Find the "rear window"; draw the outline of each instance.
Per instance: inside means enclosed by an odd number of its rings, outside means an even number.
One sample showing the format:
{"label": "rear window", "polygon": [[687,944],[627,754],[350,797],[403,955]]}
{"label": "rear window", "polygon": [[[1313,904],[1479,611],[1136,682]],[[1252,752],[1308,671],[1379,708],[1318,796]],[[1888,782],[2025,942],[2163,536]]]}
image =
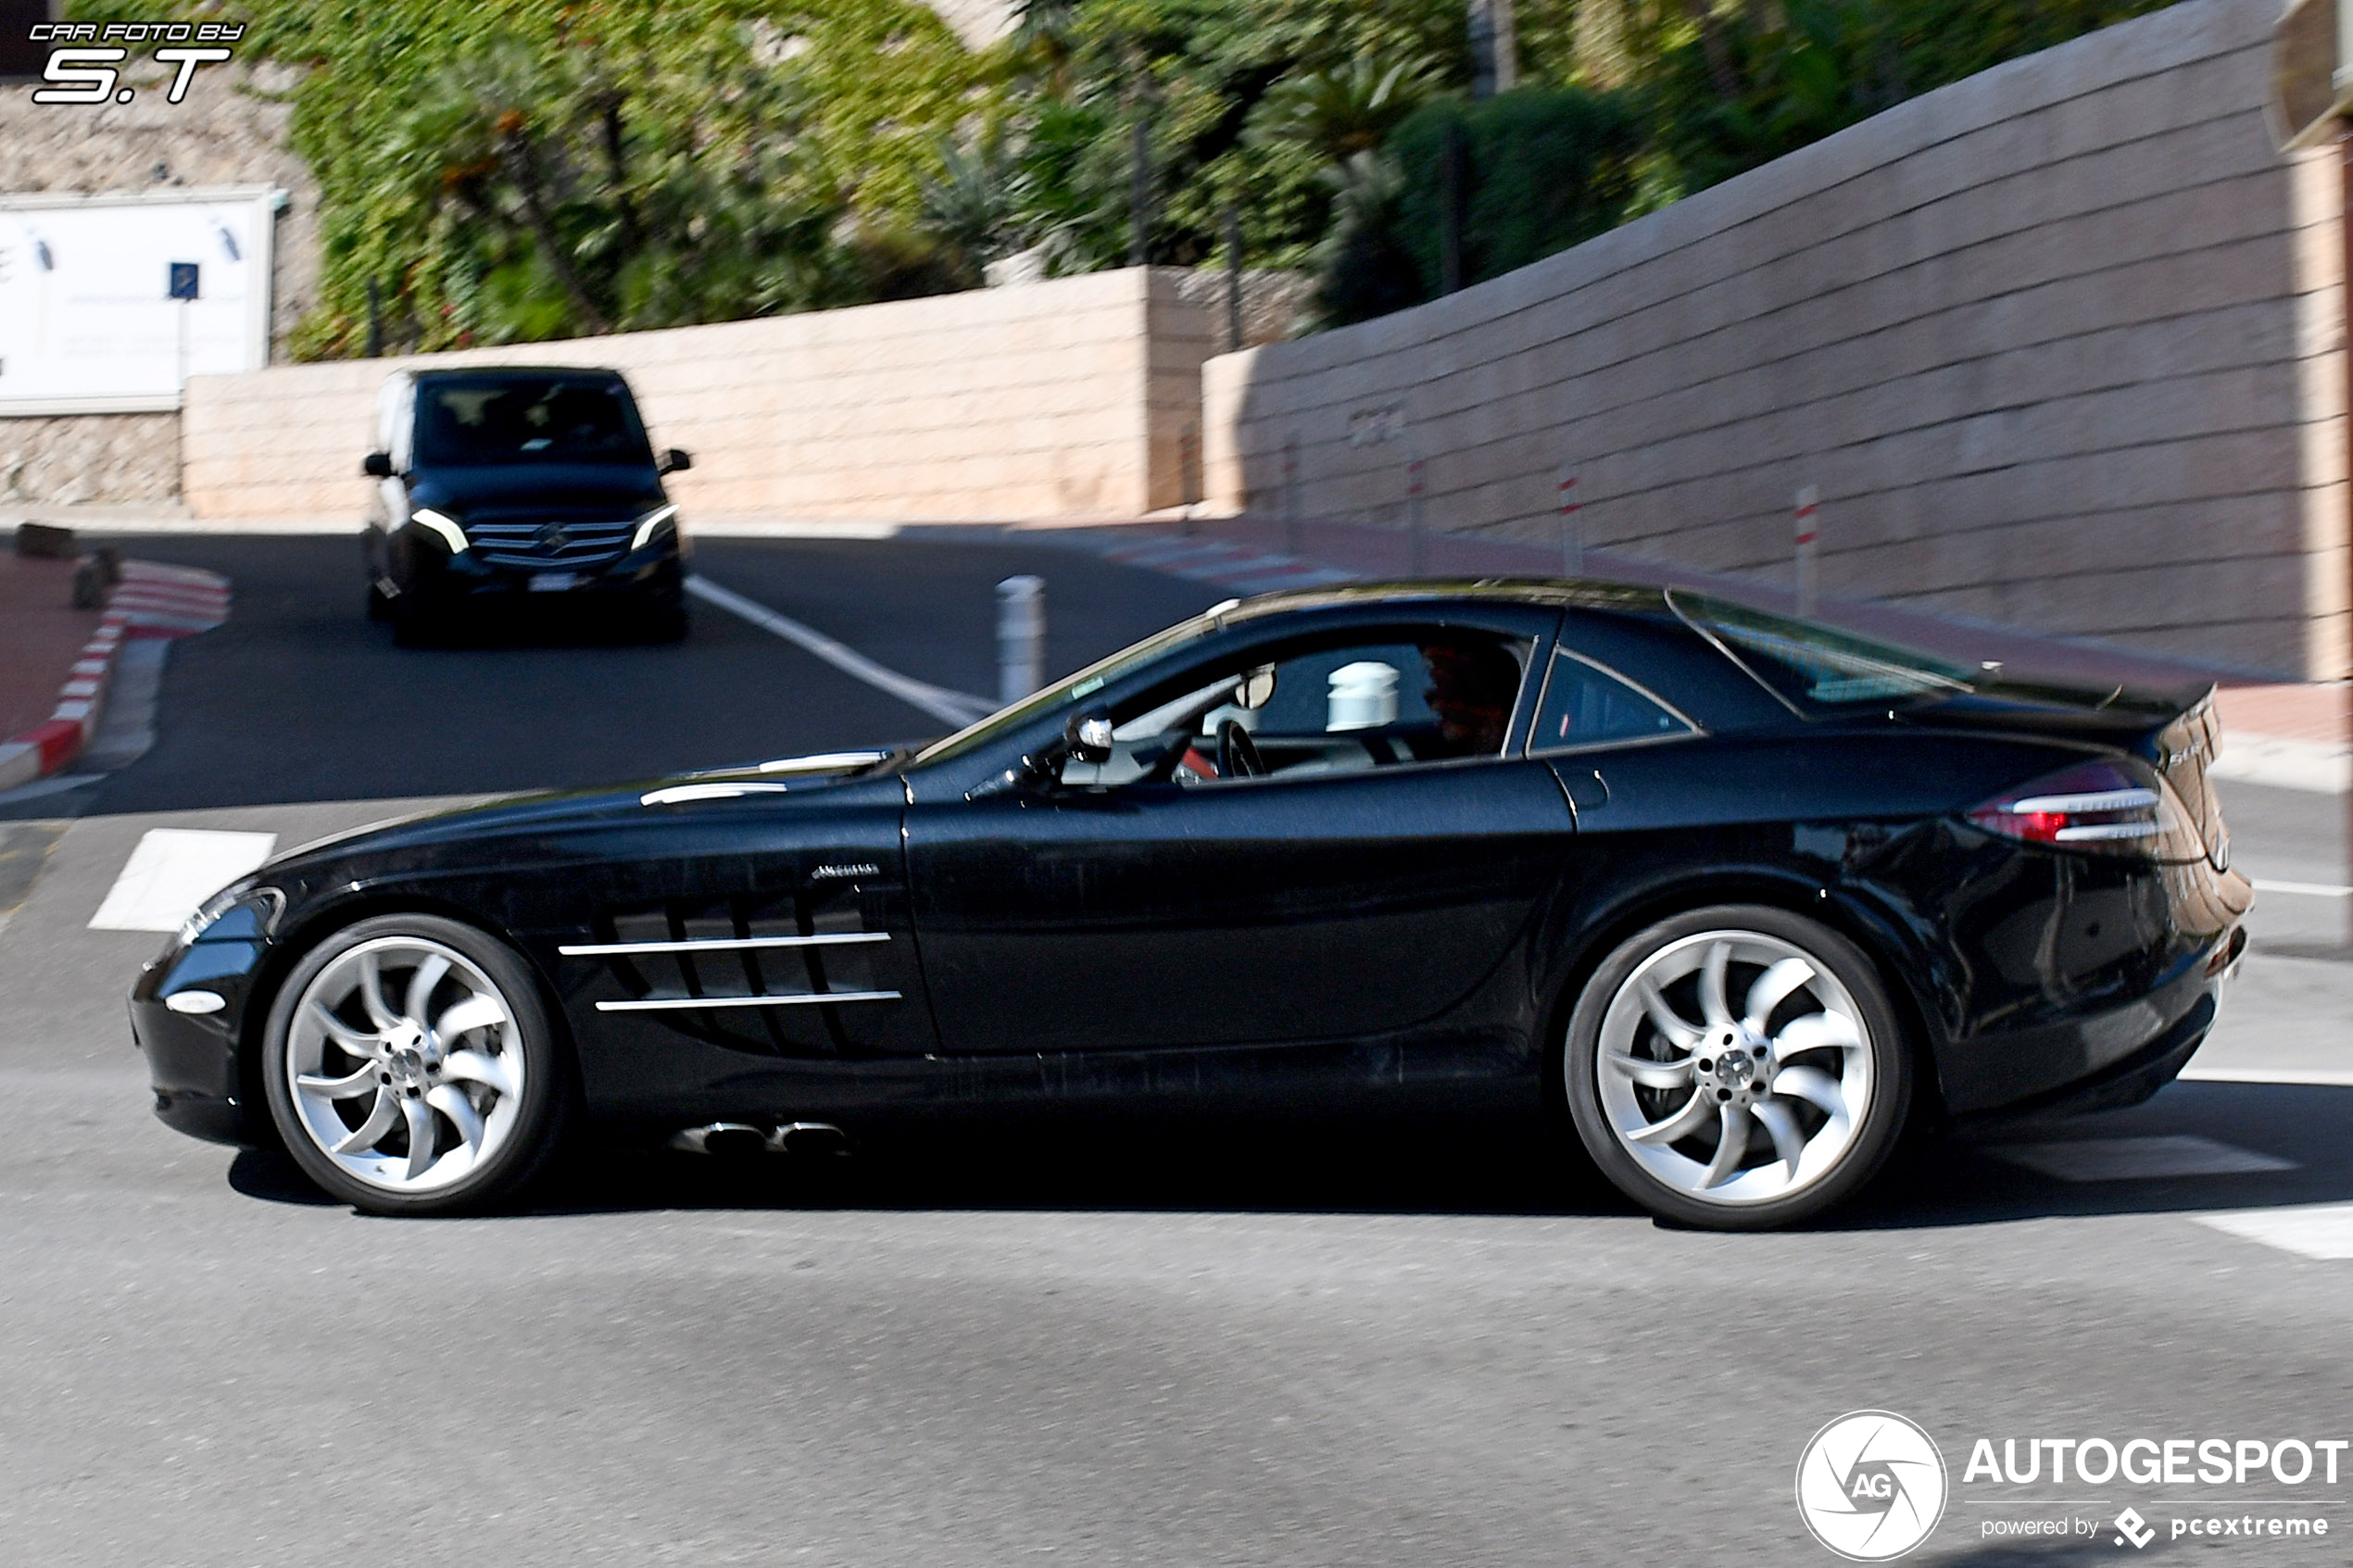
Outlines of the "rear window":
{"label": "rear window", "polygon": [[422,382],[417,394],[417,455],[422,465],[497,466],[542,462],[653,464],[649,445],[626,386],[610,377],[544,376],[498,380],[465,379]]}
{"label": "rear window", "polygon": [[1824,626],[1751,608],[1697,594],[1670,589],[1667,600],[1678,615],[1800,712],[1938,698],[1972,689],[1974,671],[1931,655],[1874,641]]}

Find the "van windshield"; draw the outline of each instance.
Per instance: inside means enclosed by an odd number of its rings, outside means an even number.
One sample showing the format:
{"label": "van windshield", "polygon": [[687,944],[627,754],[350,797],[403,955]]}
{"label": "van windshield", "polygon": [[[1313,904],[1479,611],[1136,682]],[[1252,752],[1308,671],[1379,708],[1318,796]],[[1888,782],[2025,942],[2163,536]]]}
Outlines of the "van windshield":
{"label": "van windshield", "polygon": [[422,382],[418,388],[417,453],[422,465],[496,466],[545,462],[653,464],[649,445],[626,385],[611,378],[552,375],[495,379],[470,378]]}

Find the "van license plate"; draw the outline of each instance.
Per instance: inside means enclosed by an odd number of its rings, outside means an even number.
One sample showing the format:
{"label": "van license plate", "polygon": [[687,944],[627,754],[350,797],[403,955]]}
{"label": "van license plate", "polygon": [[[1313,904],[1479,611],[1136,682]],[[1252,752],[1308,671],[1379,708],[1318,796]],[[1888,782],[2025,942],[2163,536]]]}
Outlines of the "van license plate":
{"label": "van license plate", "polygon": [[528,587],[531,592],[558,592],[571,590],[580,582],[580,574],[573,572],[539,572],[529,578]]}

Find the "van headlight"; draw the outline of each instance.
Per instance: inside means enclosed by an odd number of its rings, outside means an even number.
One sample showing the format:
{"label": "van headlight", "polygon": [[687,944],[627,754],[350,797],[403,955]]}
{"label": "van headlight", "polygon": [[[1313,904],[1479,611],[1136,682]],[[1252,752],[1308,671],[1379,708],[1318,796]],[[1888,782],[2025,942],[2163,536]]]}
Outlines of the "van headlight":
{"label": "van headlight", "polygon": [[454,555],[464,552],[469,546],[468,539],[459,524],[454,520],[433,508],[417,508],[411,512],[411,521],[437,535]]}
{"label": "van headlight", "polygon": [[640,517],[630,547],[632,551],[645,547],[666,532],[673,534],[677,533],[677,505],[666,504]]}

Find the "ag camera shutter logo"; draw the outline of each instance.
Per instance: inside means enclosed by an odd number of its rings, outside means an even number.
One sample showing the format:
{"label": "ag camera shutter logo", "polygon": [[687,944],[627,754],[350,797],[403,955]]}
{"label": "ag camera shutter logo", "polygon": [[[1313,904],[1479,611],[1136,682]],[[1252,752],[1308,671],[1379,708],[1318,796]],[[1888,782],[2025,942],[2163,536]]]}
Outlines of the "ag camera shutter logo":
{"label": "ag camera shutter logo", "polygon": [[1902,1416],[1884,1411],[1860,1411],[1840,1417],[1821,1428],[1806,1446],[1796,1474],[1796,1499],[1801,1516],[1818,1541],[1838,1556],[1854,1562],[1878,1562],[1900,1557],[1924,1541],[1935,1529],[1948,1499],[1948,1476],[1940,1450],[1922,1427]]}

